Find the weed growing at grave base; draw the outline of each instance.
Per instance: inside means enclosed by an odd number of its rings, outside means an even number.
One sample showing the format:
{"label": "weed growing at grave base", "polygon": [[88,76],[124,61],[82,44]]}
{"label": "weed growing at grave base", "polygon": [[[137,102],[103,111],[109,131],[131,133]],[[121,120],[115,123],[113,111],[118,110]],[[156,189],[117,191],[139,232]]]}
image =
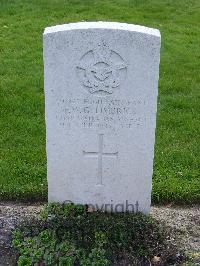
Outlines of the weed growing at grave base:
{"label": "weed growing at grave base", "polygon": [[143,25],[160,29],[162,37],[157,126],[152,198],[154,202],[196,203],[200,201],[200,145],[199,141],[200,125],[200,108],[199,71],[200,67],[199,48],[200,27],[199,23],[200,11],[200,0],[168,0],[164,1],[158,0],[54,0],[35,0],[31,1],[25,0],[0,0],[0,118],[0,200],[21,200],[26,201],[47,200],[45,141],[44,103],[43,82],[42,45],[42,34],[45,27],[53,25],[84,20],[89,21],[95,21],[100,20],[125,22]]}
{"label": "weed growing at grave base", "polygon": [[162,264],[166,263],[177,262],[176,249],[170,242],[169,236],[166,230],[162,227],[153,218],[141,214],[119,213],[112,214],[96,212],[88,212],[86,206],[69,204],[62,205],[58,204],[50,204],[42,211],[40,220],[29,221],[21,225],[18,231],[13,232],[13,247],[18,251],[18,265],[69,265],[97,266],[114,265],[139,265],[143,261],[149,262],[154,256],[159,254]]}

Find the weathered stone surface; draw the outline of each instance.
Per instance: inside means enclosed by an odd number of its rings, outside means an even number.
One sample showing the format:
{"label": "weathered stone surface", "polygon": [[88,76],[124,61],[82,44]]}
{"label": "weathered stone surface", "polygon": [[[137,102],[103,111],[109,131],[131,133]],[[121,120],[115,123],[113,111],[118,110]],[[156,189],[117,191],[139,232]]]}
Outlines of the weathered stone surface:
{"label": "weathered stone surface", "polygon": [[47,149],[49,202],[56,201],[62,202],[67,200],[77,203],[83,203],[92,204],[100,209],[118,211],[126,210],[128,204],[133,204],[127,208],[131,211],[140,211],[148,213],[150,208],[151,188],[156,120],[157,92],[159,67],[160,35],[159,30],[129,24],[101,22],[83,22],[46,28],[44,34],[44,69]]}

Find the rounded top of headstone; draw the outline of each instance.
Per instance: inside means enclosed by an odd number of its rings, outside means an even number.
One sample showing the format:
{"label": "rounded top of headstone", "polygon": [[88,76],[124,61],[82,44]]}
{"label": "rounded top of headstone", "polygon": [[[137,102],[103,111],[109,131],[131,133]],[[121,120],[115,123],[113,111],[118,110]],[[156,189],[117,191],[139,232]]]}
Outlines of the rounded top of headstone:
{"label": "rounded top of headstone", "polygon": [[160,31],[157,29],[155,29],[143,26],[131,24],[115,22],[104,22],[101,21],[97,22],[83,22],[71,23],[67,24],[59,25],[54,26],[45,28],[44,35],[58,32],[74,30],[78,30],[97,29],[103,29],[120,30],[129,31],[138,32],[151,35],[158,37],[160,37]]}

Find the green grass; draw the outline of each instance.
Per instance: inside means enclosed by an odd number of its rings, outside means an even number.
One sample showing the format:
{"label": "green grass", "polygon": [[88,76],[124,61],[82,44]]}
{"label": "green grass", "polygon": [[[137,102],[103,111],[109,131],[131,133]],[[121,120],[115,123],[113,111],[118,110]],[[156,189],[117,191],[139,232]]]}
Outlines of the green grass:
{"label": "green grass", "polygon": [[45,140],[44,105],[43,80],[42,44],[42,34],[45,27],[53,25],[84,20],[88,21],[101,20],[125,22],[144,25],[161,29],[162,39],[157,126],[153,183],[153,192],[152,197],[154,202],[196,203],[200,201],[200,85],[200,55],[199,51],[200,37],[200,0],[76,0],[0,0],[0,129],[0,200],[47,200]]}

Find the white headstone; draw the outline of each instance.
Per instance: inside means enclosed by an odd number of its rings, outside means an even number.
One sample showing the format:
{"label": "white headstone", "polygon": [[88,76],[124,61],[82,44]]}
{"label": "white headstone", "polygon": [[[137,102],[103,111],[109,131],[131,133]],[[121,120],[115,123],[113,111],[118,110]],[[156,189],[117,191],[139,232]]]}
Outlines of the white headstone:
{"label": "white headstone", "polygon": [[91,204],[99,209],[113,211],[140,211],[148,214],[150,209],[152,176],[156,119],[157,93],[159,70],[160,34],[158,30],[130,24],[103,22],[83,22],[63,25],[46,28],[44,34],[44,67],[47,151],[48,177],[48,196],[50,202],[58,202],[71,201],[75,203]]}

